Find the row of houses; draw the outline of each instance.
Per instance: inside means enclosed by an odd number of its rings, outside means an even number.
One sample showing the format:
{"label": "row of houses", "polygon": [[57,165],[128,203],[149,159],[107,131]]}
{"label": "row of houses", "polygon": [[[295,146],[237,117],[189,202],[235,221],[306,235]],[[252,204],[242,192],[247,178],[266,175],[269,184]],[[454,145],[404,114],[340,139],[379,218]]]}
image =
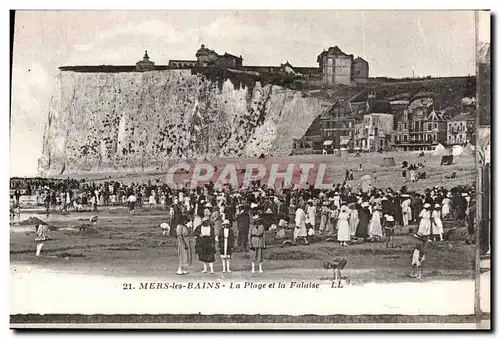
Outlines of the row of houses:
{"label": "row of houses", "polygon": [[321,115],[315,120],[302,139],[294,142],[294,150],[309,149],[318,152],[331,152],[337,149],[346,149],[354,151],[374,151],[385,150],[416,151],[433,150],[439,143],[450,146],[455,145],[475,144],[476,132],[476,117],[475,104],[463,105],[460,113],[452,116],[450,110],[436,110],[432,98],[432,93],[421,93],[411,97],[409,95],[405,98],[398,97],[381,100],[377,99],[374,91],[368,90],[355,96],[349,100],[337,100]]}

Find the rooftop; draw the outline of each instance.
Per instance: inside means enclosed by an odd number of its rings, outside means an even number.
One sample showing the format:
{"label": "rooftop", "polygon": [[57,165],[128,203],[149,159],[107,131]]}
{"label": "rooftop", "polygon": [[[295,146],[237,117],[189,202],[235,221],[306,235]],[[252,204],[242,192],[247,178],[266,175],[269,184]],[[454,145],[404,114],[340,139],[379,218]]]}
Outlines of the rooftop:
{"label": "rooftop", "polygon": [[474,121],[476,120],[476,116],[475,114],[465,113],[461,113],[457,115],[449,120],[450,121]]}
{"label": "rooftop", "polygon": [[368,106],[366,111],[365,114],[376,113],[388,113],[388,114],[392,113],[391,106],[389,102],[387,101],[376,101],[373,103],[368,103]]}

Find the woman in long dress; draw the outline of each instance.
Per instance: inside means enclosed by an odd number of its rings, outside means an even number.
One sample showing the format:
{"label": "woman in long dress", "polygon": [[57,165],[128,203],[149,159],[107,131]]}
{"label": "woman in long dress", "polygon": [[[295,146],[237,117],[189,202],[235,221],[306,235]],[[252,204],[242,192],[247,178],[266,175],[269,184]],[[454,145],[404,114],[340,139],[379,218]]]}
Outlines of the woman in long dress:
{"label": "woman in long dress", "polygon": [[377,204],[373,206],[373,211],[372,216],[369,227],[369,234],[372,239],[373,237],[375,241],[379,241],[383,234],[382,235],[381,215]]}
{"label": "woman in long dress", "polygon": [[433,230],[432,234],[436,235],[440,235],[439,236],[440,241],[443,241],[443,226],[441,218],[441,206],[438,204],[436,204],[434,209],[432,213],[432,224]]}
{"label": "woman in long dress", "polygon": [[357,205],[358,214],[359,220],[358,226],[356,232],[356,237],[365,239],[368,238],[369,233],[368,226],[370,222],[371,216],[370,210],[369,210],[368,206],[369,206],[367,202],[361,202],[363,203]]}
{"label": "woman in long dress", "polygon": [[444,218],[451,213],[451,193],[448,193],[446,197],[442,200],[442,210],[441,217]]}
{"label": "woman in long dress", "polygon": [[356,235],[356,231],[358,226],[359,220],[358,210],[356,208],[355,204],[351,204],[351,206],[349,206],[350,210],[349,224],[350,228],[350,236],[353,237]]}
{"label": "woman in long dress", "polygon": [[153,190],[151,194],[149,197],[149,209],[153,208],[151,207],[155,205],[156,205],[156,198],[155,193]]}
{"label": "woman in long dress", "polygon": [[189,237],[190,231],[186,224],[187,220],[183,218],[179,223],[176,228],[177,240],[178,266],[177,275],[189,274],[185,269],[187,267],[191,264],[192,260],[190,244]]}
{"label": "woman in long dress", "polygon": [[431,228],[431,219],[430,204],[426,203],[423,206],[423,210],[419,213],[420,221],[419,228],[417,234],[420,236],[427,236],[430,234]]}
{"label": "woman in long dress", "polygon": [[304,239],[306,244],[308,244],[307,236],[306,221],[306,215],[304,209],[304,204],[303,202],[299,203],[299,204],[295,214],[295,222],[296,226],[295,227],[293,237],[294,235],[294,243],[296,243],[297,239]]}
{"label": "woman in long dress", "polygon": [[215,242],[216,233],[213,225],[208,217],[203,217],[202,224],[197,227],[193,233],[196,238],[196,243],[195,248],[200,260],[203,264],[203,268],[202,273],[207,273],[207,263],[210,269],[210,273],[214,274],[213,264],[215,261],[215,255],[216,251]]}
{"label": "woman in long dress", "polygon": [[342,205],[338,218],[337,227],[338,232],[337,235],[337,239],[341,244],[341,246],[348,246],[347,242],[350,241],[350,236],[349,217],[349,213],[346,206]]}
{"label": "woman in long dress", "polygon": [[402,216],[403,226],[408,226],[409,223],[412,219],[411,198],[407,195],[402,195],[403,200],[401,204]]}
{"label": "woman in long dress", "polygon": [[219,237],[219,246],[220,254],[222,262],[222,272],[224,273],[226,272],[231,273],[230,266],[230,261],[234,246],[234,234],[229,221],[227,219],[223,221],[222,226],[223,226],[220,230],[218,237]]}

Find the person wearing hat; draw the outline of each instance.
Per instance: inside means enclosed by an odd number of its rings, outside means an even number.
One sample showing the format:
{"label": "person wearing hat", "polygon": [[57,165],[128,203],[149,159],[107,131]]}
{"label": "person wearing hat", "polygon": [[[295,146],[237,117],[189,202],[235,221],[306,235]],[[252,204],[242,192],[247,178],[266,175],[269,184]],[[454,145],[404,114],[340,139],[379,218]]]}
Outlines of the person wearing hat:
{"label": "person wearing hat", "polygon": [[371,219],[369,226],[369,234],[370,238],[374,241],[380,241],[380,239],[383,235],[382,233],[382,229],[381,220],[382,220],[378,205],[376,204],[372,207],[373,211]]}
{"label": "person wearing hat", "polygon": [[251,272],[255,274],[255,263],[257,263],[259,267],[259,272],[263,273],[262,265],[263,257],[263,250],[265,247],[265,230],[260,218],[257,214],[252,217],[249,233],[249,244],[250,250],[254,253],[251,256],[252,264],[252,268]]}
{"label": "person wearing hat", "polygon": [[337,208],[338,209],[340,209],[341,205],[340,207],[340,194],[336,191],[334,194],[333,200],[334,204]]}
{"label": "person wearing hat", "polygon": [[328,223],[329,219],[330,212],[330,208],[327,206],[329,205],[327,201],[325,201],[322,203],[321,214],[319,231],[321,235],[324,231]]}
{"label": "person wearing hat", "polygon": [[350,240],[349,217],[349,212],[346,205],[343,204],[341,207],[340,212],[338,216],[337,229],[338,230],[337,237],[337,241],[339,241],[342,247],[343,246],[348,246],[347,242],[351,241]]}
{"label": "person wearing hat", "polygon": [[359,223],[359,214],[355,203],[352,203],[348,205],[349,213],[349,224],[350,234],[351,238],[355,237],[357,228]]}
{"label": "person wearing hat", "polygon": [[296,225],[294,230],[293,237],[294,243],[296,243],[298,239],[303,239],[307,245],[308,243],[307,236],[306,219],[306,215],[304,209],[304,203],[300,202],[296,211],[295,216],[295,225]]}
{"label": "person wearing hat", "polygon": [[238,227],[238,246],[241,251],[246,251],[248,243],[248,237],[250,225],[250,215],[247,206],[243,205],[239,205],[241,206],[237,206],[236,218]]}
{"label": "person wearing hat", "polygon": [[439,204],[435,204],[434,209],[431,216],[432,218],[432,229],[433,227],[432,234],[434,235],[438,235],[441,242],[442,240],[443,242],[443,226],[441,218],[441,207]]}
{"label": "person wearing hat", "polygon": [[419,226],[417,234],[420,236],[427,236],[430,234],[431,230],[431,214],[430,210],[431,206],[428,202],[423,205],[423,210],[419,213],[420,221]]}
{"label": "person wearing hat", "polygon": [[389,243],[391,243],[391,248],[395,247],[394,246],[394,238],[395,220],[394,216],[388,210],[388,212],[384,214],[384,230],[386,238],[386,248],[389,248]]}
{"label": "person wearing hat", "polygon": [[410,221],[413,220],[412,217],[411,200],[409,195],[407,194],[401,194],[401,202],[402,222],[404,227],[408,226]]}
{"label": "person wearing hat", "polygon": [[444,198],[443,197],[442,203],[441,216],[442,218],[446,218],[450,213],[451,215],[451,192],[448,192]]}
{"label": "person wearing hat", "polygon": [[224,273],[226,272],[231,273],[230,267],[230,263],[231,255],[233,251],[234,243],[234,233],[231,227],[230,221],[226,219],[222,223],[222,227],[219,233],[219,246],[220,254],[222,262],[222,272]]}
{"label": "person wearing hat", "polygon": [[202,220],[202,224],[200,225],[194,230],[193,234],[196,240],[195,250],[199,257],[199,259],[203,265],[203,269],[202,273],[207,273],[207,263],[210,268],[210,273],[214,273],[213,263],[215,262],[215,255],[216,251],[215,240],[216,235],[214,227],[209,218],[210,217],[204,217]]}
{"label": "person wearing hat", "polygon": [[309,201],[308,199],[306,210],[306,224],[308,223],[310,224],[312,229],[315,229],[316,213],[316,208],[314,205],[313,201],[310,199]]}
{"label": "person wearing hat", "polygon": [[217,207],[216,207],[212,209],[211,217],[211,221],[214,226],[216,237],[216,242],[218,242],[218,235],[222,227],[223,216],[221,216],[220,209]]}
{"label": "person wearing hat", "polygon": [[356,206],[358,213],[359,220],[358,225],[356,232],[356,238],[365,240],[368,238],[369,234],[369,226],[371,218],[371,213],[369,209],[369,205],[367,201],[362,201],[361,203]]}

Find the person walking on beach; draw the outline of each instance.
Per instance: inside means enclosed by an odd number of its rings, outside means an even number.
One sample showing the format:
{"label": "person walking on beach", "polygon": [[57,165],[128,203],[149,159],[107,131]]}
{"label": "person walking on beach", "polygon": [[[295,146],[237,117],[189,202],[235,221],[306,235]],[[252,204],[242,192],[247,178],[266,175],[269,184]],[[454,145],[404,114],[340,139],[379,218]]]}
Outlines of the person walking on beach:
{"label": "person walking on beach", "polygon": [[39,224],[36,228],[36,235],[35,242],[37,243],[36,250],[36,256],[39,257],[41,253],[41,250],[45,242],[49,240],[49,229],[47,225],[43,224]]}

